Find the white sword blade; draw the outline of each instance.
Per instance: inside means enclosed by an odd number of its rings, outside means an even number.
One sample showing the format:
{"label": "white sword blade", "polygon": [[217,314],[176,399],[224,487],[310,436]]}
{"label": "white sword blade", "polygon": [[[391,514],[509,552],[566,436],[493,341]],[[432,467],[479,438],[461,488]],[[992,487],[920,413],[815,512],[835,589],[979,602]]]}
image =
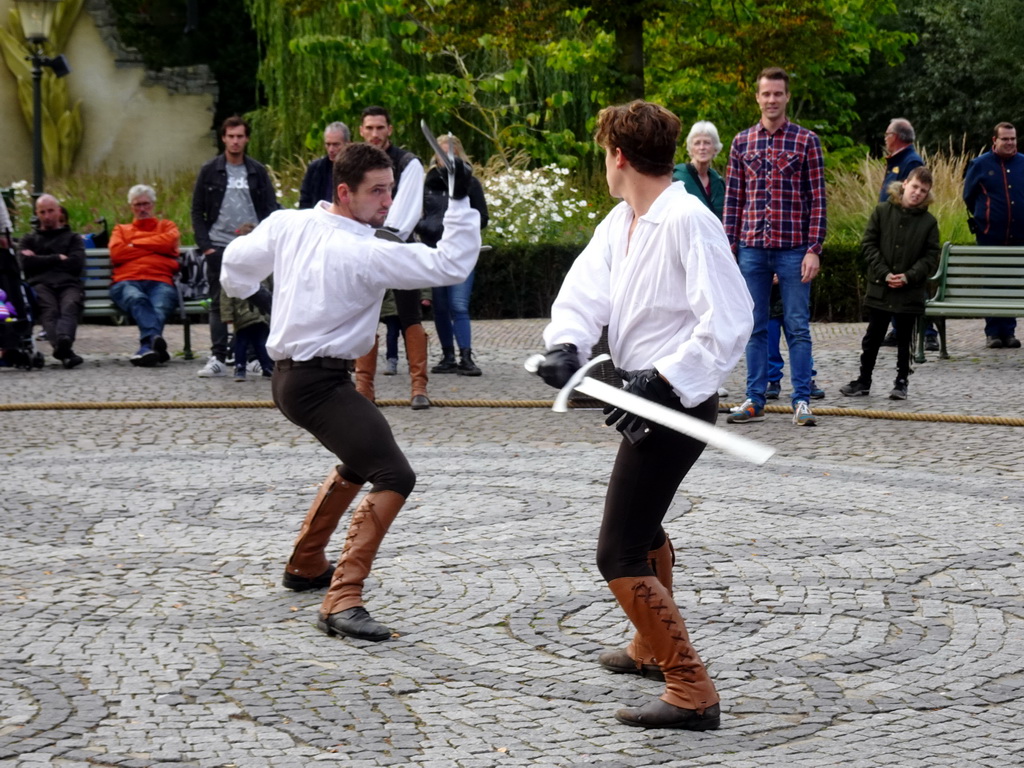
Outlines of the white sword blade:
{"label": "white sword blade", "polygon": [[575,390],[636,415],[643,419],[692,437],[755,464],[762,465],[775,453],[775,449],[724,430],[701,420],[586,376],[575,385]]}

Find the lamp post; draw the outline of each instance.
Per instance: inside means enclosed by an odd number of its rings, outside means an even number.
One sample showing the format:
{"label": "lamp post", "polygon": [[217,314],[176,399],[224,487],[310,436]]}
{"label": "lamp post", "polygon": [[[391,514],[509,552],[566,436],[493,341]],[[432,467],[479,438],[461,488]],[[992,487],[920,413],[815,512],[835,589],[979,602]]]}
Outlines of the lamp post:
{"label": "lamp post", "polygon": [[63,55],[52,58],[45,55],[43,46],[48,42],[56,9],[62,0],[14,0],[18,11],[24,36],[30,47],[31,55],[27,57],[32,62],[33,93],[33,199],[37,199],[43,192],[44,174],[43,161],[42,110],[41,87],[42,71],[44,66],[52,68],[59,78],[71,72]]}

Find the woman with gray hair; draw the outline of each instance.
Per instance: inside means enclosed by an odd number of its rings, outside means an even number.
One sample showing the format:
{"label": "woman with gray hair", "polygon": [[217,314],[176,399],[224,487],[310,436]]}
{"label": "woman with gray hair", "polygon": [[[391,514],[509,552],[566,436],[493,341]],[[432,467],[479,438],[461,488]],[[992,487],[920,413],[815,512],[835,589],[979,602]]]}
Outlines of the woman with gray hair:
{"label": "woman with gray hair", "polygon": [[724,178],[710,166],[713,160],[721,150],[723,146],[715,125],[707,121],[698,121],[691,127],[686,140],[687,152],[692,161],[676,165],[673,174],[673,181],[682,181],[687,191],[700,199],[721,220],[723,216],[725,189]]}

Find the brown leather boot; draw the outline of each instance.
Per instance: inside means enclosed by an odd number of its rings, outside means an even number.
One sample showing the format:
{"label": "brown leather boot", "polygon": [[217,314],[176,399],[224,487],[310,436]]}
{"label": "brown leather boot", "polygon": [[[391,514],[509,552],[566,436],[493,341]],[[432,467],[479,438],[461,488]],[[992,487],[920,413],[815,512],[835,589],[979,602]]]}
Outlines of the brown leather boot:
{"label": "brown leather boot", "polygon": [[375,336],[374,346],[371,351],[357,359],[355,363],[355,384],[357,391],[372,402],[375,402],[375,387],[374,382],[376,370],[379,345],[379,336]]}
{"label": "brown leather boot", "polygon": [[306,516],[296,540],[283,577],[282,585],[295,591],[303,591],[329,586],[334,568],[325,555],[326,547],[342,516],[363,486],[344,480],[335,467],[323,482]]}
{"label": "brown leather boot", "polygon": [[676,728],[690,730],[712,730],[718,728],[720,715],[718,694],[703,664],[691,643],[683,619],[668,590],[654,576],[644,577],[625,577],[612,580],[609,585],[618,602],[658,659],[666,680],[666,689],[660,698],[638,708],[623,708],[616,713],[616,719],[628,725],[649,728]]}
{"label": "brown leather boot", "polygon": [[405,498],[394,491],[369,492],[354,512],[342,554],[335,569],[330,587],[320,608],[318,627],[329,635],[337,634],[374,640],[383,640],[390,636],[390,630],[371,619],[363,606],[362,590],[381,542],[405,502]]}
{"label": "brown leather boot", "polygon": [[[640,633],[636,632],[632,640],[626,648],[607,651],[599,655],[598,661],[604,668],[616,673],[634,674],[651,679],[664,681],[664,676],[651,648],[644,640]],[[670,541],[667,537],[664,544],[657,549],[649,551],[648,556],[651,567],[655,575],[671,596],[673,581],[673,567],[675,563],[675,553]]]}
{"label": "brown leather boot", "polygon": [[404,337],[411,381],[411,409],[420,410],[429,408],[431,404],[427,395],[427,369],[428,365],[427,356],[427,335],[421,323],[405,328]]}

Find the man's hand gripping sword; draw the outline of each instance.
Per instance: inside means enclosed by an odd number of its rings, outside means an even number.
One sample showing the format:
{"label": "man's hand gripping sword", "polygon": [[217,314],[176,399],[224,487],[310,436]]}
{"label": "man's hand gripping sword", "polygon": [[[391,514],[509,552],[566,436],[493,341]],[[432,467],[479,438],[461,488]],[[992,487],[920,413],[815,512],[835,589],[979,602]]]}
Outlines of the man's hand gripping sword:
{"label": "man's hand gripping sword", "polygon": [[[586,375],[592,367],[611,359],[606,353],[594,358],[578,370],[559,392],[551,410],[561,413],[568,411],[568,400],[574,390],[636,415],[645,420],[689,436],[756,464],[763,464],[775,453],[775,449],[715,427],[708,423],[602,382]],[[536,373],[545,356],[537,354],[527,359],[524,365],[527,371]]]}

